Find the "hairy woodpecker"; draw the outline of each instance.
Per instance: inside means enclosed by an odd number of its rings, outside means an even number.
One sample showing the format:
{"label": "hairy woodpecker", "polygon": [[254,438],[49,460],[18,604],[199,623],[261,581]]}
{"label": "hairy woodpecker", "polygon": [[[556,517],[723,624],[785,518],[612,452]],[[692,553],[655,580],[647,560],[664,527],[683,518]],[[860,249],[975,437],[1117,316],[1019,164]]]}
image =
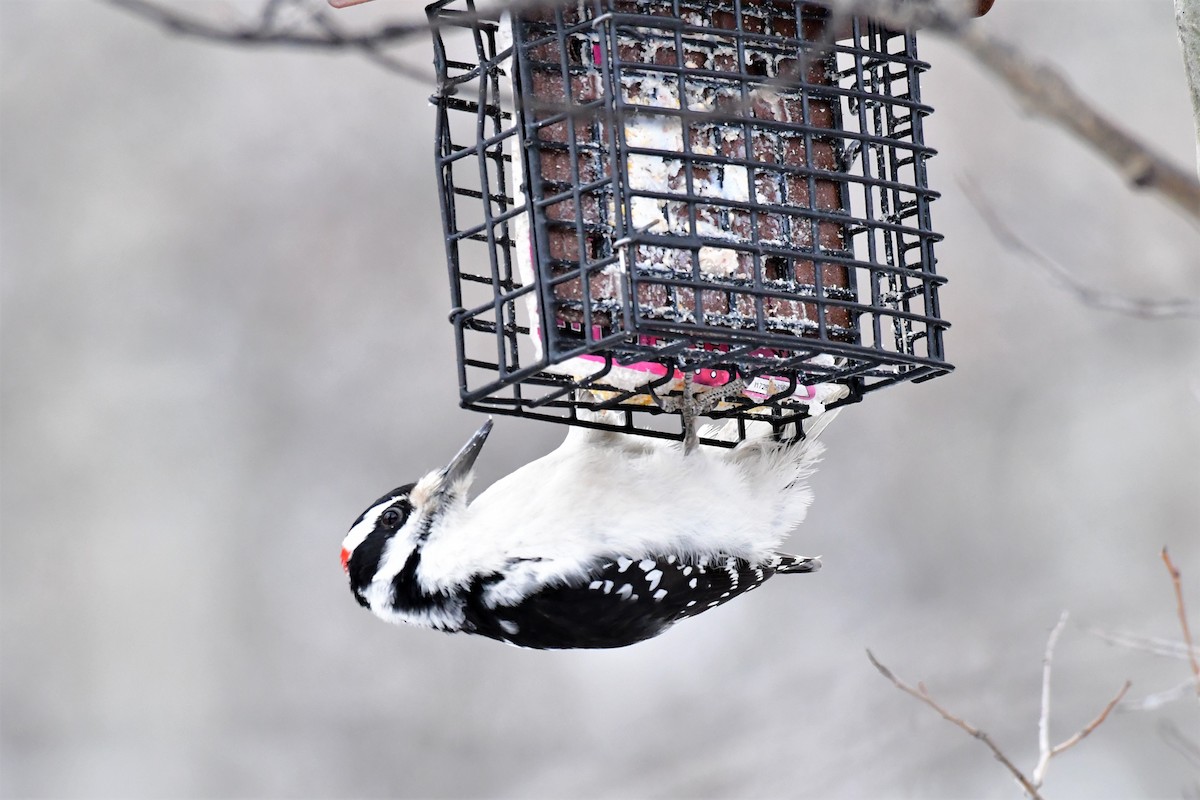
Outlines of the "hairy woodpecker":
{"label": "hairy woodpecker", "polygon": [[[812,498],[806,482],[823,447],[811,437],[791,443],[760,434],[731,448],[691,447],[610,432],[573,427],[560,448],[506,476],[468,503],[473,466],[492,427],[490,418],[446,466],[382,496],[351,525],[340,554],[356,600],[381,618],[451,632],[475,633],[523,647],[547,649],[621,647],[655,636],[679,620],[701,613],[755,588],[776,573],[807,573],[819,568],[820,560],[775,552],[788,532],[802,520]],[[735,422],[709,436],[730,436]]]}

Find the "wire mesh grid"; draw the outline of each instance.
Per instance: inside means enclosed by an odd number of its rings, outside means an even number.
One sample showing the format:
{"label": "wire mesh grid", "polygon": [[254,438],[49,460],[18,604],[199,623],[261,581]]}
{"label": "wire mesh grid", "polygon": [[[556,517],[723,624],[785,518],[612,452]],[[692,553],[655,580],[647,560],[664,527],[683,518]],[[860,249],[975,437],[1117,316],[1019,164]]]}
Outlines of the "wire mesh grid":
{"label": "wire mesh grid", "polygon": [[[776,0],[594,0],[537,5],[500,19],[483,17],[472,0],[444,0],[427,7],[434,28],[439,191],[445,224],[463,405],[471,408],[678,438],[682,431],[658,420],[661,397],[679,392],[685,370],[704,388],[737,386],[710,415],[794,423],[816,408],[858,401],[864,393],[899,381],[926,379],[946,372],[939,312],[929,204],[937,195],[927,187],[922,119],[932,110],[920,102],[918,77],[928,67],[916,57],[914,38],[857,18],[842,18],[817,4]],[[608,409],[600,418],[579,409]]]}

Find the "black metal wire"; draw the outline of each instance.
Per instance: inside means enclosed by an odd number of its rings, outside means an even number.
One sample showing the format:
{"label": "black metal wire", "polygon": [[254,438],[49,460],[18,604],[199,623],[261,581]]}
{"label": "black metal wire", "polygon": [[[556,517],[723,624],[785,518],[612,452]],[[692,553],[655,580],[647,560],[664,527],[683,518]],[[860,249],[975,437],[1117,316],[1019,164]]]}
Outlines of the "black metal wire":
{"label": "black metal wire", "polygon": [[[806,407],[784,399],[801,386],[839,382],[850,390],[839,405],[901,380],[926,380],[951,370],[944,357],[934,244],[942,238],[931,228],[926,163],[935,151],[924,144],[919,76],[928,66],[917,57],[915,38],[860,19],[838,18],[818,3],[780,0],[578,0],[516,12],[503,19],[480,19],[473,0],[439,0],[426,9],[434,25],[437,163],[463,406],[677,439],[683,432],[660,429],[661,411],[651,400],[678,370],[715,370],[748,380],[770,375],[787,385],[771,398],[732,397],[711,414],[767,421],[779,428],[804,418]],[[627,368],[646,369],[659,365],[634,387]],[[613,412],[603,421],[579,412],[583,408]]]}

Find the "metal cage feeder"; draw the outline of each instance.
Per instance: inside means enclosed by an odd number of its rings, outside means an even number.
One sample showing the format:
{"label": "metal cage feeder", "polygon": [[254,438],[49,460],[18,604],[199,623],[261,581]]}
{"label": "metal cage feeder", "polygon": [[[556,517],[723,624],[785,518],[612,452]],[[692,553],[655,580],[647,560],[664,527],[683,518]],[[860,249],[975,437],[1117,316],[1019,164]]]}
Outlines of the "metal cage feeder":
{"label": "metal cage feeder", "polygon": [[[685,372],[699,388],[728,389],[709,416],[767,420],[779,427],[901,381],[924,380],[947,372],[934,252],[926,161],[935,152],[924,144],[919,76],[929,66],[917,59],[915,37],[811,3],[788,0],[576,0],[483,19],[472,0],[442,0],[429,6],[438,75],[436,147],[463,407],[672,438],[683,436],[675,415],[663,415],[662,398],[681,392]],[[617,412],[597,417],[582,408]]]}

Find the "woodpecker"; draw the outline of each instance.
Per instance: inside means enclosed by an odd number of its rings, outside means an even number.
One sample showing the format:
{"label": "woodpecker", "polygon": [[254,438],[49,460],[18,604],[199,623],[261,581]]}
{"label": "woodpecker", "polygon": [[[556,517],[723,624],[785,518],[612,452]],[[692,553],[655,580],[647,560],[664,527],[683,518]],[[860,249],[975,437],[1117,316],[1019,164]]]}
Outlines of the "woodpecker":
{"label": "woodpecker", "polygon": [[[769,425],[730,449],[704,445],[695,448],[607,431],[573,427],[559,448],[509,474],[468,503],[474,465],[493,425],[489,418],[447,465],[380,497],[355,520],[342,544],[341,559],[356,600],[382,619],[450,632],[472,633],[530,649],[617,648],[655,637],[678,621],[704,612],[755,588],[777,573],[811,573],[820,567],[819,558],[787,555],[776,551],[789,531],[802,521],[813,497],[806,482],[823,448],[811,435],[796,442],[771,437]],[[736,421],[705,435],[733,441]]]}

